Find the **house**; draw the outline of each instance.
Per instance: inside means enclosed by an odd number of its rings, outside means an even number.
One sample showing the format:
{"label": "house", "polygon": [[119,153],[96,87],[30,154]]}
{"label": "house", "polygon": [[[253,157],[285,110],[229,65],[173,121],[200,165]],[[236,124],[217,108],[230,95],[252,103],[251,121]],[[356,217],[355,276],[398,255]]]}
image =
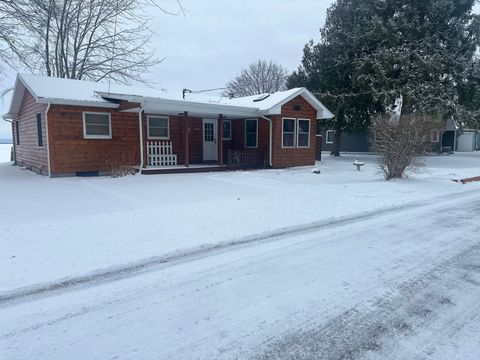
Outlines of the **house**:
{"label": "house", "polygon": [[143,173],[188,172],[264,167],[281,168],[314,164],[316,148],[316,120],[334,117],[332,113],[304,87],[280,92],[240,98],[210,98],[194,94],[174,94],[153,89],[30,75],[18,75],[16,81],[9,110],[3,117],[12,122],[15,164],[26,167],[38,173],[51,176],[96,175],[108,174],[121,165],[139,167]]}
{"label": "house", "polygon": [[[430,153],[449,152],[453,151],[464,152],[480,150],[480,135],[479,131],[468,129],[462,129],[456,120],[450,119],[436,129],[432,129],[426,138],[421,150]],[[373,152],[373,145],[375,141],[375,133],[369,129],[369,130],[351,133],[346,132],[342,132],[340,152],[354,153]],[[317,129],[317,137],[322,137],[323,147],[323,151],[332,151],[335,134],[333,127],[326,125],[328,122],[321,122]]]}

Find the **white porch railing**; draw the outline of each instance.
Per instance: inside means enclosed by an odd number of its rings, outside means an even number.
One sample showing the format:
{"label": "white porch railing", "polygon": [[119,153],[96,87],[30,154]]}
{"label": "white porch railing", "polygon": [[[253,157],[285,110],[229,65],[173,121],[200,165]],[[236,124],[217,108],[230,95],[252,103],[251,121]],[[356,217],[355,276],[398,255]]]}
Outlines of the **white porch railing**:
{"label": "white porch railing", "polygon": [[177,155],[172,153],[172,145],[171,141],[147,141],[148,163],[148,167],[156,167],[177,166]]}

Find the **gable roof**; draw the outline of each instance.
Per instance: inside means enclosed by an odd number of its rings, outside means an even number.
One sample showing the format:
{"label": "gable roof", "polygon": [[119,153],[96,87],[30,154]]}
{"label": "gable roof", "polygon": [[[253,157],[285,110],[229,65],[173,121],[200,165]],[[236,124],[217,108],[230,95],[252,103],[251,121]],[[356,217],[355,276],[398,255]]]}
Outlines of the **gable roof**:
{"label": "gable roof", "polygon": [[243,117],[254,116],[276,115],[281,113],[281,106],[296,97],[301,96],[317,110],[317,119],[333,118],[333,114],[312,94],[305,88],[299,88],[267,94],[236,98],[216,97],[194,94],[189,94],[184,100],[181,91],[171,92],[151,88],[58,78],[35,75],[18,74],[8,114],[3,117],[12,117],[19,113],[25,89],[29,91],[38,103],[44,103],[112,108],[118,108],[119,106],[116,100],[125,100],[138,103],[151,108],[166,109],[176,114],[188,110],[202,114],[213,113]]}

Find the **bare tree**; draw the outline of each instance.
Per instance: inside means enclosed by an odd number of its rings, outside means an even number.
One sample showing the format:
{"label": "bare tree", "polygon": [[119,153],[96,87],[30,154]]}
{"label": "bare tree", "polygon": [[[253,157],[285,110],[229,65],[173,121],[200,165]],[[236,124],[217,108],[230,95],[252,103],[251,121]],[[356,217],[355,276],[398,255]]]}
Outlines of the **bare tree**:
{"label": "bare tree", "polygon": [[14,17],[10,16],[10,12],[6,10],[11,8],[11,4],[15,3],[11,0],[0,0],[0,73],[3,74],[5,65],[13,66],[16,53],[20,45],[21,38],[19,28],[19,23]]}
{"label": "bare tree", "polygon": [[271,61],[259,60],[241,71],[235,78],[226,84],[226,94],[233,94],[234,97],[240,97],[265,93],[271,93],[286,89],[286,82],[289,75],[287,70],[283,67]]}
{"label": "bare tree", "polygon": [[403,178],[409,172],[417,170],[420,165],[419,156],[423,154],[429,150],[428,146],[432,131],[436,131],[440,132],[444,127],[444,123],[430,116],[413,115],[403,115],[399,118],[395,118],[390,115],[380,115],[375,119],[372,131],[374,131],[373,138],[374,151],[378,152],[381,156],[379,162],[380,169],[387,181],[396,178]]}
{"label": "bare tree", "polygon": [[[18,22],[21,33],[16,36],[18,45],[10,48],[17,55],[18,61],[33,72],[40,72],[49,76],[98,81],[104,79],[111,79],[125,83],[143,80],[143,76],[151,67],[159,62],[155,56],[154,50],[149,46],[153,33],[149,27],[150,19],[145,10],[147,7],[156,6],[153,0],[26,0],[4,1],[4,5],[0,9],[1,13]],[[170,13],[163,9],[164,13]]]}

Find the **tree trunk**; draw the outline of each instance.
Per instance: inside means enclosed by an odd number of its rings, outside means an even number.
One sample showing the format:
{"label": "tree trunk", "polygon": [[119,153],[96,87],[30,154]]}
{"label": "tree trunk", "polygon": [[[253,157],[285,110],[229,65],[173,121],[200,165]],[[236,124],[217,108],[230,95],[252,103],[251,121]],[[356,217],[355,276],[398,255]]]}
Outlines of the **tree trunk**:
{"label": "tree trunk", "polygon": [[343,131],[342,126],[344,119],[344,110],[343,105],[344,104],[340,103],[337,108],[335,119],[335,132],[333,148],[330,154],[337,157],[340,156],[341,143],[342,133]]}
{"label": "tree trunk", "polygon": [[337,157],[340,156],[341,142],[342,132],[343,132],[341,128],[336,128],[335,131],[334,141],[333,148],[330,154]]}

